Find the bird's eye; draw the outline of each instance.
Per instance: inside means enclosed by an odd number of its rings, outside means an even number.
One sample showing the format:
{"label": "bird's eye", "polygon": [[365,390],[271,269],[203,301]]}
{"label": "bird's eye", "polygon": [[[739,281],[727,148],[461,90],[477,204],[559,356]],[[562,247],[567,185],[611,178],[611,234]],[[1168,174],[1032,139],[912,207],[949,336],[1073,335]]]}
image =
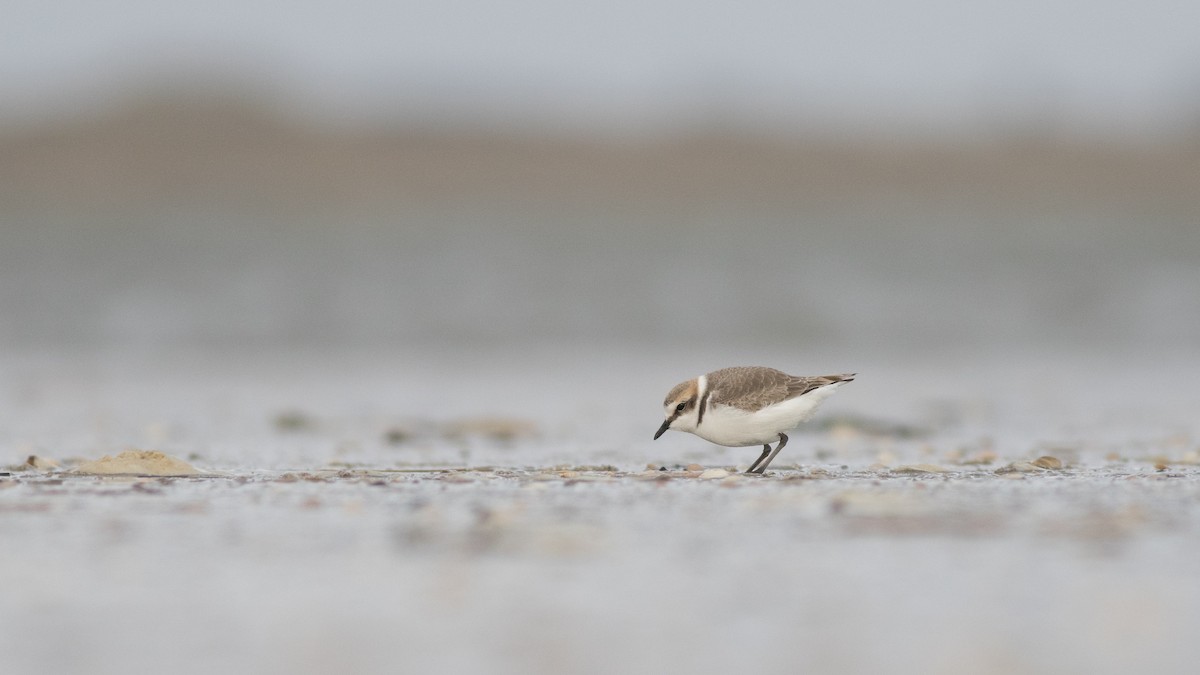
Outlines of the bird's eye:
{"label": "bird's eye", "polygon": [[686,402],[682,402],[676,406],[676,412],[681,412],[685,409],[686,405]]}

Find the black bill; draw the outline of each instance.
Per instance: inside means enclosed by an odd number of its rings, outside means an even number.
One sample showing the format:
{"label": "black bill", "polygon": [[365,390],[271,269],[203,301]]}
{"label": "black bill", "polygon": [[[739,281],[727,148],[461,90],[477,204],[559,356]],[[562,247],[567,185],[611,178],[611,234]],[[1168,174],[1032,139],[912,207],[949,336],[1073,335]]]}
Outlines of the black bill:
{"label": "black bill", "polygon": [[666,431],[670,428],[670,425],[674,418],[665,420],[654,435],[654,440],[656,440]]}

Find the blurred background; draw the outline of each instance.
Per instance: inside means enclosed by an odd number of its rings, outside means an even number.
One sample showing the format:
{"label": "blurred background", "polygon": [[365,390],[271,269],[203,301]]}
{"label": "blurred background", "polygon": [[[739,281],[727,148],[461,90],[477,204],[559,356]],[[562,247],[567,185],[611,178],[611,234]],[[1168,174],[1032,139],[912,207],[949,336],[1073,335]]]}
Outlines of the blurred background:
{"label": "blurred background", "polygon": [[945,1],[827,3],[624,1],[578,5],[532,0],[507,3],[293,2],[158,3],[7,0],[0,47],[0,343],[8,348],[275,347],[305,345],[327,350],[457,345],[528,349],[531,344],[596,344],[644,349],[689,345],[837,348],[845,353],[1078,350],[1135,353],[1200,345],[1200,5],[1152,0],[1134,9],[1120,2],[960,3]]}
{"label": "blurred background", "polygon": [[[636,672],[786,672],[932,672],[1195,671],[1196,469],[1200,401],[1200,4],[1194,0],[1117,0],[551,1],[0,0],[0,476],[0,576],[0,652],[16,672],[129,672],[129,658],[153,662],[138,671],[211,672],[260,663],[263,673],[357,670],[455,672],[600,672],[616,663]],[[669,387],[708,370],[764,364],[801,374],[860,372],[772,464],[778,481],[733,489],[699,481],[535,484],[512,476],[564,467],[746,466],[758,450],[719,448],[682,433],[651,441]],[[227,477],[158,483],[45,475],[24,458],[91,459],[133,446],[164,451]],[[495,466],[455,487],[438,479],[361,482],[356,474]],[[1028,481],[992,470],[1046,454],[1068,469]],[[561,530],[588,546],[573,554],[521,543]],[[516,548],[458,548],[493,529]],[[320,470],[334,482],[283,482],[278,472]],[[885,467],[946,464],[954,474],[898,474]]]}

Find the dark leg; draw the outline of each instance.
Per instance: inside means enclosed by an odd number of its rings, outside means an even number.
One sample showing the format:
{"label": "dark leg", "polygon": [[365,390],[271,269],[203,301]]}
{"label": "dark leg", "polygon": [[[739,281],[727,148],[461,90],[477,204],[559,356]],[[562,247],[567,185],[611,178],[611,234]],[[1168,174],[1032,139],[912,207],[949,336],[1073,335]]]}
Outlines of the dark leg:
{"label": "dark leg", "polygon": [[783,433],[779,434],[780,442],[774,449],[770,451],[769,455],[765,455],[765,462],[762,456],[748,472],[762,474],[774,458],[787,443],[789,438]]}
{"label": "dark leg", "polygon": [[769,454],[771,449],[769,444],[764,444],[764,449],[762,453],[758,459],[749,467],[745,473],[755,473],[755,469]]}

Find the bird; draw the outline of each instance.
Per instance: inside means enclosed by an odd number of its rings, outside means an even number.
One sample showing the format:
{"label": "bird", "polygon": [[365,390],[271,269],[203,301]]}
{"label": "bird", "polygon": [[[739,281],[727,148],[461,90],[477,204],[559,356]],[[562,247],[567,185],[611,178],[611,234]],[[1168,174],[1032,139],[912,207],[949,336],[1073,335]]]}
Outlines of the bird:
{"label": "bird", "polygon": [[[789,441],[786,433],[811,417],[821,402],[844,384],[854,380],[857,373],[817,376],[793,376],[773,368],[755,366],[723,368],[680,383],[671,389],[664,400],[664,421],[654,435],[655,441],[669,430],[685,431],[717,444],[729,447],[763,446],[762,455],[747,469],[746,474],[761,474]],[[770,444],[777,441],[778,445],[773,450]]]}

